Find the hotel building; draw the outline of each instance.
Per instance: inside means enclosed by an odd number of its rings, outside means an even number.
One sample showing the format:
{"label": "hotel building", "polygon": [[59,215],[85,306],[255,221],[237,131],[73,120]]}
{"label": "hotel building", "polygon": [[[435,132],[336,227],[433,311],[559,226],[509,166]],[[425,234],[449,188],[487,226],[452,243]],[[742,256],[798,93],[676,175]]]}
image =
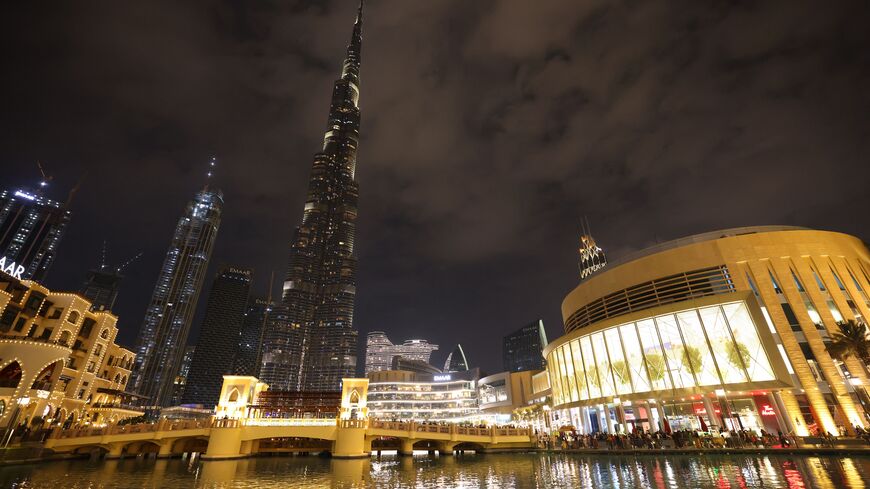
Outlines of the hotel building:
{"label": "hotel building", "polygon": [[867,291],[870,286],[870,253],[862,240],[845,234],[792,227],[770,226],[715,231],[660,244],[612,263],[583,280],[562,302],[565,335],[549,344],[544,351],[551,384],[554,418],[583,432],[643,429],[703,429],[711,426],[789,432],[802,436],[818,432],[851,431],[854,425],[867,426],[866,368],[855,357],[842,362],[829,356],[825,345],[843,320],[863,321],[870,313]]}
{"label": "hotel building", "polygon": [[365,370],[367,374],[371,372],[391,369],[394,357],[399,356],[411,360],[417,360],[428,363],[432,352],[438,350],[438,345],[430,344],[427,340],[419,339],[412,339],[406,340],[400,345],[393,344],[383,331],[371,331],[367,336]]}
{"label": "hotel building", "polygon": [[40,418],[48,424],[70,425],[111,423],[144,414],[126,405],[131,395],[126,390],[135,356],[133,352],[115,344],[117,317],[107,311],[92,311],[92,304],[77,294],[53,292],[33,281],[18,279],[0,272],[0,426],[9,427],[32,422]]}

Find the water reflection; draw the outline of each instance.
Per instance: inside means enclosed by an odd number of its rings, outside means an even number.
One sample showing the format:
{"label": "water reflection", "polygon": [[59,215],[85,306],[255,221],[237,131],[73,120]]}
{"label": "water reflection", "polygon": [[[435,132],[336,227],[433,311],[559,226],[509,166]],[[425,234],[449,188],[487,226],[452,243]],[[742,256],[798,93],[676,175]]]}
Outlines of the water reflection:
{"label": "water reflection", "polygon": [[52,488],[67,487],[73,488],[158,487],[170,489],[195,487],[218,488],[366,488],[370,487],[399,488],[483,487],[506,488],[585,487],[598,489],[617,488],[625,489],[644,488],[660,489],[709,487],[718,488],[863,488],[870,477],[870,457],[716,456],[715,455],[658,457],[654,456],[595,456],[548,454],[509,454],[442,456],[424,454],[413,457],[386,455],[370,459],[334,460],[312,457],[269,457],[222,461],[126,459],[96,462],[74,461],[0,468],[0,487]]}

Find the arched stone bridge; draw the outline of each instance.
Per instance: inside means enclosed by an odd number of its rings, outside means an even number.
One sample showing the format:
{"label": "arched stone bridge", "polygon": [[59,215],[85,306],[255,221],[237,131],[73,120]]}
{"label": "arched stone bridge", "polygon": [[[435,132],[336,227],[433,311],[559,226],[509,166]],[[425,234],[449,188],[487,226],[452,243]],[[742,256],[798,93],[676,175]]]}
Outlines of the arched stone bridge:
{"label": "arched stone bridge", "polygon": [[238,458],[265,452],[330,452],[335,458],[369,457],[376,442],[378,450],[388,446],[404,454],[412,454],[414,447],[450,453],[457,449],[506,449],[535,447],[530,429],[495,427],[465,427],[453,424],[437,424],[382,421],[368,418],[367,397],[368,379],[342,379],[341,404],[337,418],[274,418],[259,412],[252,400],[269,387],[254,377],[225,375],[220,399],[213,419],[197,421],[176,421],[161,419],[158,423],[108,427],[97,429],[55,430],[45,446],[59,452],[84,452],[103,451],[111,458],[155,452],[159,458],[195,452],[203,453],[203,460]]}
{"label": "arched stone bridge", "polygon": [[107,427],[94,429],[56,430],[46,442],[46,447],[62,453],[104,452],[108,459],[152,453],[159,457],[178,456],[187,452],[201,452],[203,460],[245,457],[258,453],[288,451],[304,452],[327,451],[337,457],[354,457],[367,456],[371,453],[373,442],[394,442],[393,447],[403,454],[411,454],[416,446],[449,454],[460,448],[481,449],[533,448],[534,442],[529,429],[497,427],[479,427],[371,420],[254,418],[250,419],[222,419],[195,421],[173,421],[164,419],[157,423]]}

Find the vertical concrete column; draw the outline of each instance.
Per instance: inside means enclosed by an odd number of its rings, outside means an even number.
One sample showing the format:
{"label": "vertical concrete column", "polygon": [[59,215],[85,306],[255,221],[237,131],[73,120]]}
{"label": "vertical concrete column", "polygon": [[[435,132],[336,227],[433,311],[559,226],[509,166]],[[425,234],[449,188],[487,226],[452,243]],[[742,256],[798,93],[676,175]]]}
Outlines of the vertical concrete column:
{"label": "vertical concrete column", "polygon": [[105,457],[107,459],[118,459],[123,457],[123,449],[126,443],[120,442],[117,442],[109,444],[109,450]]}
{"label": "vertical concrete column", "polygon": [[398,455],[409,456],[413,455],[413,445],[416,440],[410,439],[400,439],[401,445]]}
{"label": "vertical concrete column", "polygon": [[224,428],[211,428],[210,433],[208,447],[205,454],[202,456],[202,460],[215,460],[241,457],[241,447],[242,427],[235,426]]}
{"label": "vertical concrete column", "polygon": [[159,450],[156,458],[170,458],[172,455],[172,449],[173,445],[176,440],[172,439],[173,440],[161,440]]}
{"label": "vertical concrete column", "polygon": [[724,416],[724,411],[721,416],[717,416],[712,402],[708,396],[702,396],[703,402],[708,419],[711,424],[716,424],[722,429],[727,429],[723,416]]}
{"label": "vertical concrete column", "polygon": [[370,456],[370,453],[365,450],[365,429],[363,425],[355,424],[346,420],[342,420],[337,428],[336,439],[333,445],[333,457],[340,458],[357,458]]}

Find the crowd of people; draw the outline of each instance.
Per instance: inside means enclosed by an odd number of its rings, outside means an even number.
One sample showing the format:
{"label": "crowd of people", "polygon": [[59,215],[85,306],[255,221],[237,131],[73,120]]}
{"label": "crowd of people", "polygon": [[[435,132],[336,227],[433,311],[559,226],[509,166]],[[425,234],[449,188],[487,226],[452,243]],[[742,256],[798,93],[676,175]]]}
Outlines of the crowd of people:
{"label": "crowd of people", "polygon": [[[692,430],[679,430],[668,433],[661,431],[650,432],[637,430],[631,433],[606,433],[582,434],[570,429],[548,435],[544,433],[538,433],[538,446],[542,448],[567,450],[574,449],[602,449],[611,450],[634,449],[691,448],[784,448],[797,446],[798,438],[791,433],[787,434],[780,431],[775,434],[765,431],[741,430],[701,432]],[[828,444],[832,445],[835,437],[829,434],[821,437]],[[870,440],[870,433],[861,429],[860,437]]]}

